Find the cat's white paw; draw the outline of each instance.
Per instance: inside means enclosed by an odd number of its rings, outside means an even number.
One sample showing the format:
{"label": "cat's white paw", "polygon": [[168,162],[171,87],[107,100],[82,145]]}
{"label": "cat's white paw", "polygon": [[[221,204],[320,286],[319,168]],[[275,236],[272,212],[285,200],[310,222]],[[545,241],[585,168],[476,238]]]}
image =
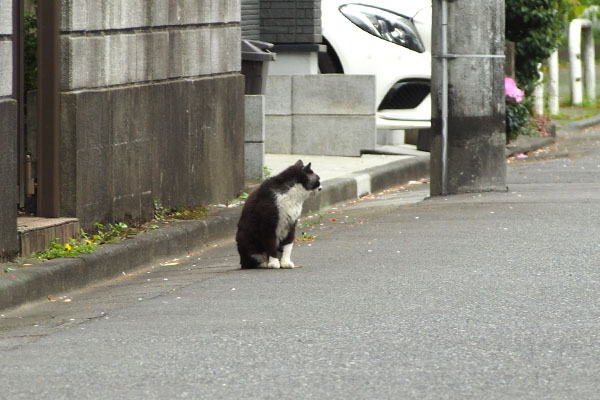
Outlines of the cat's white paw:
{"label": "cat's white paw", "polygon": [[277,269],[281,268],[280,262],[279,259],[275,258],[269,257],[269,261],[266,268]]}
{"label": "cat's white paw", "polygon": [[282,269],[283,268],[290,269],[295,268],[295,267],[294,263],[290,260],[284,260],[282,259],[280,264]]}

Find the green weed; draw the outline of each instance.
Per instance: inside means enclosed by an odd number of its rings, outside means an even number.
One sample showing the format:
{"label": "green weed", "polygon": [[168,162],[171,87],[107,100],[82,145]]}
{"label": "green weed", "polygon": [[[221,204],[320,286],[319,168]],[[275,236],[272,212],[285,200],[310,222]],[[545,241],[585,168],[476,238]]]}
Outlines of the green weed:
{"label": "green weed", "polygon": [[33,256],[40,259],[52,259],[64,257],[77,257],[81,254],[86,254],[94,251],[98,244],[88,239],[81,241],[72,238],[69,242],[64,244],[60,243],[58,238],[55,238],[47,249],[37,253]]}
{"label": "green weed", "polygon": [[49,247],[35,254],[34,257],[41,259],[51,259],[65,257],[77,257],[81,254],[85,254],[93,252],[98,245],[109,243],[114,243],[122,240],[138,232],[128,227],[126,223],[121,222],[119,223],[106,225],[99,223],[94,224],[96,229],[96,233],[90,235],[82,229],[80,232],[81,239],[71,239],[66,243],[61,243],[60,239],[56,238],[50,243]]}
{"label": "green weed", "polygon": [[309,227],[315,226],[320,224],[321,223],[324,216],[323,212],[319,212],[315,214],[312,214],[312,211],[309,210],[309,216],[305,218],[301,221],[297,225],[299,229],[303,229]]}
{"label": "green weed", "polygon": [[301,242],[310,242],[316,240],[317,237],[315,235],[309,234],[305,232],[302,232],[301,236],[296,238],[296,241]]}
{"label": "green weed", "polygon": [[263,173],[264,179],[270,178],[272,175],[272,171],[267,165],[263,166]]}
{"label": "green weed", "polygon": [[181,206],[168,208],[164,207],[159,203],[155,199],[154,204],[154,219],[160,222],[166,223],[170,220],[188,220],[204,218],[208,215],[208,210],[202,206],[198,206],[190,208]]}

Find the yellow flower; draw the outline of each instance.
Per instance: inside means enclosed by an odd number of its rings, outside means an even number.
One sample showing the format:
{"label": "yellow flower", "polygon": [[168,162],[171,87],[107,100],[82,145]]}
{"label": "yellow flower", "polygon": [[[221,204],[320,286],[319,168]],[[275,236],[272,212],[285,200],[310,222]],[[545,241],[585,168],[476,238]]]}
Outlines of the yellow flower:
{"label": "yellow flower", "polygon": [[64,245],[66,246],[64,246],[67,251],[70,251],[72,248],[70,244],[68,243],[66,244]]}
{"label": "yellow flower", "polygon": [[84,241],[88,244],[92,244],[92,241],[88,239],[87,239]]}

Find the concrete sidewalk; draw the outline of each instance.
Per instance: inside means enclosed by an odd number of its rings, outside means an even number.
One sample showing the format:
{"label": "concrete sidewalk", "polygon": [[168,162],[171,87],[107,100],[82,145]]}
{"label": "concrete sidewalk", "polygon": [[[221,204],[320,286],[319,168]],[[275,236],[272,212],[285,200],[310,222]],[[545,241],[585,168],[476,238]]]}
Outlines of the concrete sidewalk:
{"label": "concrete sidewalk", "polygon": [[[360,157],[345,157],[287,154],[267,154],[265,164],[271,170],[273,175],[277,174],[300,159],[305,163],[312,162],[312,168],[321,178],[323,190],[316,198],[310,198],[306,201],[304,209],[314,211],[332,204],[352,199],[390,187],[429,176],[429,153],[419,151],[417,155],[379,155],[365,154]],[[397,147],[402,150],[403,145]]]}
{"label": "concrete sidewalk", "polygon": [[[231,238],[235,233],[241,206],[220,209],[202,220],[172,222],[157,229],[139,234],[133,238],[118,243],[99,246],[93,253],[74,258],[62,258],[24,267],[14,264],[2,264],[2,272],[8,268],[15,269],[5,273],[0,273],[0,309],[10,308],[85,286],[97,281],[109,279],[139,268],[164,261],[199,250],[213,242]],[[299,160],[312,163],[313,169],[321,176],[323,189],[317,196],[309,198],[304,205],[304,212],[313,211],[338,203],[354,199],[368,193],[373,193],[429,176],[429,153],[418,152],[409,146],[400,146],[389,151],[400,155],[364,155],[360,157],[340,157],[267,154],[266,166],[275,174]],[[521,144],[510,150],[512,154],[528,152],[552,143],[552,139],[524,138]],[[600,123],[600,117],[590,119],[586,122],[578,121],[576,126],[567,129],[582,129]]]}

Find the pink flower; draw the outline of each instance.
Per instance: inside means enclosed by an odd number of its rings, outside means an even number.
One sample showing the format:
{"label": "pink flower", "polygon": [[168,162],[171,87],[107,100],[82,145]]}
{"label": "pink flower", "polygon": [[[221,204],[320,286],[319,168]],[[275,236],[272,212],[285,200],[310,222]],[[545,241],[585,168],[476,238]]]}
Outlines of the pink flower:
{"label": "pink flower", "polygon": [[519,104],[522,100],[524,95],[524,91],[518,88],[516,83],[513,78],[507,77],[505,79],[505,95],[510,98],[514,99]]}

